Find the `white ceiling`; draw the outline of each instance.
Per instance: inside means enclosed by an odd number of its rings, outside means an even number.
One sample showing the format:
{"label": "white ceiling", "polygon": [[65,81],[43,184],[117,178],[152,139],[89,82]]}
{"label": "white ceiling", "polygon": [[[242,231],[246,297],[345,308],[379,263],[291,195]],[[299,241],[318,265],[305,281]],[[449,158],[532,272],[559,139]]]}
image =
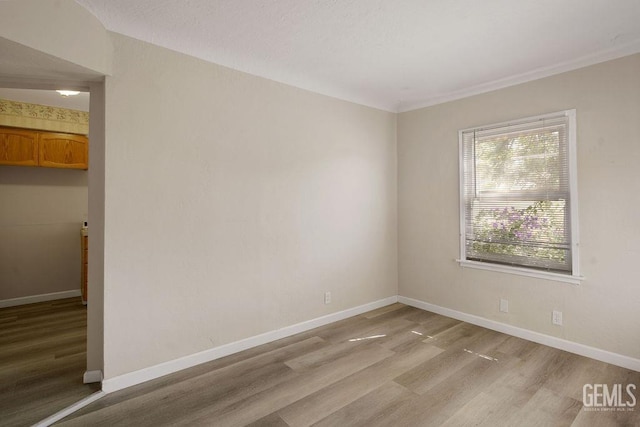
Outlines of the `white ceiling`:
{"label": "white ceiling", "polygon": [[103,77],[98,73],[47,54],[1,37],[0,38],[0,74],[3,79],[34,80],[38,80],[42,79],[64,81],[90,81]]}
{"label": "white ceiling", "polygon": [[316,92],[391,111],[404,111],[506,86],[630,54],[640,52],[640,0],[180,0],[75,0],[97,16],[107,29],[232,68]]}
{"label": "white ceiling", "polygon": [[[64,98],[51,89],[65,89],[86,90],[86,82],[101,78],[100,74],[25,46],[0,37],[0,98],[11,100],[79,110],[84,111],[89,111],[89,93],[85,92],[76,97]],[[31,89],[18,89],[30,86]]]}

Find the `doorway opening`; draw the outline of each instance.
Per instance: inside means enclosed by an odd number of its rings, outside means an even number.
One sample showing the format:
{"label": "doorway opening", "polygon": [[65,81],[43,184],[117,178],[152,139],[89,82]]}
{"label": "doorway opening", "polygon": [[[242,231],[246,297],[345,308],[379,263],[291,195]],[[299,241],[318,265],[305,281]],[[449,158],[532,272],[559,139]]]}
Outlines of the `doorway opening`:
{"label": "doorway opening", "polygon": [[[0,341],[0,382],[7,385],[1,393],[2,413],[20,423],[33,424],[100,389],[102,347],[87,352],[91,331],[102,330],[101,317],[101,286],[89,286],[89,293],[94,292],[96,310],[81,295],[82,269],[82,234],[89,230],[83,226],[89,223],[90,174],[87,170],[49,167],[4,166],[0,167],[0,206],[0,251],[0,321],[3,325]],[[55,129],[55,121],[82,124],[81,113],[89,113],[91,86],[102,89],[102,83],[76,83],[72,86],[81,90],[80,97],[71,100],[63,98],[52,90],[70,86],[66,83],[11,79],[8,84],[0,77],[0,100],[4,100],[2,112],[17,114],[16,109],[35,120],[4,121],[0,126],[34,132],[38,136],[88,134],[88,120],[84,133],[80,128]],[[91,311],[99,311],[93,318],[93,328],[88,328]],[[54,122],[54,128],[49,130],[41,124]],[[92,341],[101,341],[101,334]],[[15,110],[7,111],[7,104]],[[91,352],[94,360],[91,366]]]}

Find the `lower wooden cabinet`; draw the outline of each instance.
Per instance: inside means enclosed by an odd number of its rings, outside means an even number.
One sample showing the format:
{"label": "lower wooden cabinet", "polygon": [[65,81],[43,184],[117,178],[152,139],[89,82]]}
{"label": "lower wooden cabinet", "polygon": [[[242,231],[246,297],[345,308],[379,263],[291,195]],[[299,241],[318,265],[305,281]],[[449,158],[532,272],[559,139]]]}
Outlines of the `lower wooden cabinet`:
{"label": "lower wooden cabinet", "polygon": [[83,135],[37,131],[4,127],[0,127],[0,165],[37,166],[45,167],[79,169],[88,169],[88,138]]}

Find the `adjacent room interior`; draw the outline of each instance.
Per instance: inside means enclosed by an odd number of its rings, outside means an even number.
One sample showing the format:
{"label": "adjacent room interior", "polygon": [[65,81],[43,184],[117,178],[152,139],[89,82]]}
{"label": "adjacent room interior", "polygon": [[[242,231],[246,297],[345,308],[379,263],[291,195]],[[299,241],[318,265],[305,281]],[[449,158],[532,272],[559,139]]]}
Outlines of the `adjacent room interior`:
{"label": "adjacent room interior", "polygon": [[[17,407],[37,421],[99,390],[99,384],[83,384],[82,377],[86,369],[86,323],[88,247],[88,182],[87,177],[89,92],[59,93],[53,90],[0,88],[0,131],[3,149],[2,168],[0,172],[0,198],[3,204],[0,232],[1,247],[0,264],[1,277],[0,298],[0,317],[4,328],[1,339],[2,359],[0,366],[2,382],[13,386],[3,388],[1,402],[5,422],[15,422],[13,409]],[[38,390],[48,390],[41,400],[34,397]],[[43,405],[42,400],[55,400],[55,405]],[[63,145],[66,152],[59,156]],[[20,145],[25,150],[13,150]],[[27,422],[22,414],[18,419]]]}
{"label": "adjacent room interior", "polygon": [[[478,8],[412,9],[354,2],[352,12],[363,12],[360,28],[343,27],[350,15],[316,5],[295,6],[286,0],[267,8],[242,9],[231,2],[200,3],[200,16],[233,18],[244,12],[236,29],[220,26],[220,50],[187,50],[165,30],[145,27],[138,18],[158,19],[172,11],[140,1],[125,20],[100,0],[14,1],[0,2],[0,100],[43,106],[45,100],[10,98],[24,90],[76,89],[87,94],[86,107],[65,107],[88,113],[88,170],[0,165],[0,307],[81,297],[82,225],[88,221],[92,247],[87,253],[86,355],[77,383],[93,384],[96,401],[68,423],[107,420],[126,405],[126,392],[151,393],[159,385],[174,394],[187,379],[223,369],[241,378],[245,361],[277,353],[279,366],[269,373],[285,381],[304,371],[323,372],[314,352],[341,356],[352,338],[370,367],[410,345],[412,363],[450,351],[492,363],[511,363],[555,359],[568,378],[554,377],[514,406],[537,414],[553,398],[567,406],[553,409],[588,425],[595,413],[584,411],[583,384],[637,384],[640,367],[640,328],[637,250],[639,197],[640,35],[635,25],[640,11],[634,1],[620,1],[618,10],[601,0],[575,18],[587,23],[606,14],[600,39],[588,39],[589,32],[566,35],[565,58],[544,39],[502,55],[481,62],[493,49],[474,45],[472,33],[463,32],[451,40],[474,46],[471,62],[435,45],[425,52],[424,39],[407,36],[403,30],[421,28],[412,17],[425,15],[436,32],[439,19]],[[468,238],[464,213],[477,207],[464,204],[462,130],[482,132],[529,117],[575,111],[573,174],[572,207],[566,209],[565,241],[547,239],[571,254],[559,261],[555,246],[541,250],[554,260],[553,267],[514,268],[490,267],[476,253],[484,244],[502,257],[509,251],[492,240],[501,224],[488,222],[486,238],[471,225],[476,240]],[[336,402],[318,398],[321,389],[293,388],[297,399],[272,402],[268,412],[245,412],[228,422],[337,423],[387,397],[397,397],[401,408],[414,408],[429,391],[423,381],[393,367],[389,380]],[[330,57],[323,45],[338,49],[324,26],[329,21],[356,47]],[[316,396],[322,411],[305,418],[297,400]],[[245,57],[243,33],[265,40],[254,57]],[[318,59],[343,58],[365,52],[349,61],[323,64],[295,44],[315,47]],[[495,345],[483,351],[460,344],[482,336]],[[638,410],[597,415],[634,423]],[[409,37],[383,62],[377,54],[393,46],[394,35]],[[404,66],[417,54],[434,56],[413,71]],[[285,68],[287,57],[305,57],[306,69]],[[281,23],[262,34],[250,25],[261,20]],[[342,65],[348,81],[339,85],[328,77]],[[174,421],[202,421],[212,414],[204,410]],[[487,39],[499,50],[505,34],[488,31]],[[463,421],[464,412],[450,410],[443,422]],[[514,209],[525,213],[528,200],[522,197]],[[534,160],[548,153],[521,153],[520,157]],[[298,359],[287,353],[292,347],[307,352]],[[386,31],[372,32],[388,14]],[[552,24],[557,17],[543,14],[541,23]],[[243,394],[256,384],[239,381]],[[517,250],[509,252],[510,262],[522,255]],[[281,386],[264,381],[265,390]],[[316,32],[296,27],[300,21]],[[269,66],[260,49],[273,59]],[[448,365],[448,373],[464,365]],[[445,87],[451,75],[459,79]]]}

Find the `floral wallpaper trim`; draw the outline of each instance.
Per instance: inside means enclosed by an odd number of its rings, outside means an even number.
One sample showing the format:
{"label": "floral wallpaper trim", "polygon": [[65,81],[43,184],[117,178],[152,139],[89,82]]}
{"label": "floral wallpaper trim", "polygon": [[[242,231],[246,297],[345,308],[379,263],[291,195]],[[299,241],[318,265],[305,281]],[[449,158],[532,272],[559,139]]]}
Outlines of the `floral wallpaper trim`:
{"label": "floral wallpaper trim", "polygon": [[87,135],[89,130],[89,113],[83,111],[67,109],[36,104],[32,104],[15,101],[0,99],[0,125],[32,129],[71,133]]}

